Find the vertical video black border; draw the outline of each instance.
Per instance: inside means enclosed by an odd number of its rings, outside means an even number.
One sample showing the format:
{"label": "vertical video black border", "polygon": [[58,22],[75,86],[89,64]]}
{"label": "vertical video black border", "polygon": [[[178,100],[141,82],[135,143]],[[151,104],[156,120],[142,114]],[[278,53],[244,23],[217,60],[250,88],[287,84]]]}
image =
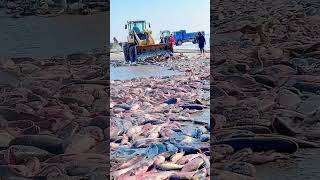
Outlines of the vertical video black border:
{"label": "vertical video black border", "polygon": [[104,132],[105,134],[106,139],[107,143],[106,142],[107,146],[106,145],[107,151],[106,149],[107,155],[106,153],[108,163],[107,168],[107,174],[108,174],[107,178],[108,180],[111,179],[110,172],[111,167],[110,158],[110,0],[106,0],[108,8],[107,7],[106,27],[107,30],[106,35],[106,42],[105,46],[106,56],[106,63],[107,69],[106,67],[107,72],[106,73],[108,77],[107,80],[109,82],[106,89],[109,96],[107,99],[108,100],[106,110],[106,114],[109,119],[109,126],[108,130]]}
{"label": "vertical video black border", "polygon": [[212,166],[213,160],[213,149],[212,145],[214,142],[213,130],[214,128],[215,123],[214,120],[212,116],[213,108],[213,104],[212,99],[211,97],[213,88],[212,88],[214,80],[213,77],[212,69],[214,60],[214,46],[213,48],[214,43],[213,38],[214,40],[214,23],[212,22],[213,18],[212,18],[214,10],[215,7],[213,6],[215,5],[214,0],[209,0],[210,2],[210,14],[209,12],[210,18],[209,17],[210,21],[210,178],[211,180],[215,179],[213,177],[214,174]]}

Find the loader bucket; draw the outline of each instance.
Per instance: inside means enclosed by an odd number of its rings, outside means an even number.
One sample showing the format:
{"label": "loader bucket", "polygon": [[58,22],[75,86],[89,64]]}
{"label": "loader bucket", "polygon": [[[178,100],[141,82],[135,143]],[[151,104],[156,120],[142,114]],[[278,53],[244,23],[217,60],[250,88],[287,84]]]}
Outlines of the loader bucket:
{"label": "loader bucket", "polygon": [[142,61],[148,58],[152,57],[161,56],[165,56],[170,54],[171,52],[171,45],[169,44],[158,44],[154,45],[144,45],[136,46],[137,59],[138,61]]}

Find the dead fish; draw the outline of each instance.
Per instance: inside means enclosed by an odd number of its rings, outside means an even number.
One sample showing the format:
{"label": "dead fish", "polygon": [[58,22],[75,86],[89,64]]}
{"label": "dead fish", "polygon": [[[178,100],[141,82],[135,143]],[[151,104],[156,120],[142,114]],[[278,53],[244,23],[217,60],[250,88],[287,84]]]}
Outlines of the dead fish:
{"label": "dead fish", "polygon": [[89,136],[94,138],[97,142],[99,142],[103,141],[104,137],[104,135],[103,131],[100,127],[94,126],[86,126],[88,127],[84,127],[80,129],[78,133],[84,135],[88,134]]}
{"label": "dead fish", "polygon": [[[7,147],[8,147],[11,140],[14,139],[14,135],[13,137],[10,133],[3,131],[5,132],[0,132],[0,149],[7,149]],[[1,123],[1,119],[0,121]]]}
{"label": "dead fish", "polygon": [[171,129],[166,128],[162,128],[159,133],[160,133],[161,137],[172,137],[177,133]]}
{"label": "dead fish", "polygon": [[158,172],[155,170],[151,170],[153,171],[149,171],[144,173],[134,174],[135,175],[126,174],[119,176],[117,180],[140,180],[144,178],[150,177],[153,174]]}
{"label": "dead fish", "polygon": [[208,134],[202,134],[200,137],[200,141],[202,142],[206,142],[210,140],[210,135]]}
{"label": "dead fish", "polygon": [[142,132],[142,130],[143,126],[133,126],[135,127],[131,127],[128,129],[126,135],[127,133],[128,137],[136,136],[141,134]]}
{"label": "dead fish", "polygon": [[200,149],[196,147],[189,145],[177,143],[173,144],[180,149],[181,150],[182,150],[187,154],[195,154],[201,151],[200,150]]}
{"label": "dead fish", "polygon": [[123,134],[122,141],[121,140],[121,145],[127,145],[129,142],[129,137],[125,134]]}
{"label": "dead fish", "polygon": [[148,138],[158,138],[159,136],[159,132],[155,131],[150,133],[149,132]]}
{"label": "dead fish", "polygon": [[[115,175],[119,174],[120,175],[125,176],[133,174],[137,175],[139,174],[143,174],[147,172],[150,166],[154,164],[154,159],[146,159],[146,160],[138,162],[139,163],[132,165],[134,166],[129,167],[126,172],[121,174],[113,172],[111,174],[114,178],[114,174]],[[117,176],[115,176],[115,177],[119,177]],[[120,171],[121,173],[121,170]]]}
{"label": "dead fish", "polygon": [[140,109],[140,105],[137,103],[136,103],[132,105],[131,110],[132,111],[138,111],[136,110]]}
{"label": "dead fish", "polygon": [[257,178],[253,177],[247,176],[240,174],[229,171],[226,171],[218,169],[213,169],[214,174],[212,175],[218,179],[222,179],[235,180],[254,180]]}
{"label": "dead fish", "polygon": [[24,129],[22,132],[24,135],[36,135],[40,133],[40,127],[39,127],[35,125],[36,126],[33,126],[29,128]]}
{"label": "dead fish", "polygon": [[210,162],[209,158],[205,155],[204,154],[200,154],[200,157],[204,160],[205,166],[205,167],[209,169],[210,167]]}
{"label": "dead fish", "polygon": [[41,149],[46,150],[51,153],[56,154],[60,154],[64,152],[63,149],[63,143],[62,139],[57,138],[52,136],[46,135],[27,135],[23,136],[17,137],[11,141],[9,145],[19,145],[32,146],[37,147]]}
{"label": "dead fish", "polygon": [[187,163],[192,160],[200,156],[198,155],[200,154],[191,154],[184,156],[180,159],[177,161],[177,165],[178,164],[182,165]]}
{"label": "dead fish", "polygon": [[119,164],[110,168],[111,173],[113,171],[115,171],[121,169],[127,168],[142,160],[143,158],[140,156],[136,156],[134,157],[128,161],[121,164]]}
{"label": "dead fish", "polygon": [[39,159],[41,161],[43,161],[53,156],[54,155],[44,150],[40,149],[36,147],[30,146],[16,145],[12,145],[14,146],[10,146],[7,151],[7,154],[5,154],[5,158],[8,163],[13,164],[19,164],[23,162],[28,157],[35,157]]}
{"label": "dead fish", "polygon": [[60,129],[56,132],[57,137],[63,139],[69,138],[70,137],[74,135],[75,133],[79,128],[79,124],[75,122],[71,122],[64,127]]}
{"label": "dead fish", "polygon": [[166,152],[166,148],[165,145],[161,144],[151,144],[148,148],[147,152],[147,156],[150,157],[154,157],[159,154],[165,152]]}
{"label": "dead fish", "polygon": [[194,179],[201,180],[199,179],[204,179],[207,175],[207,174],[210,176],[210,174],[207,173],[211,172],[209,171],[211,170],[207,170],[204,168],[198,171],[196,171],[196,173],[191,177]]}
{"label": "dead fish", "polygon": [[168,162],[166,163],[167,162],[163,163],[157,166],[158,169],[167,171],[171,170],[169,171],[174,170],[179,170],[183,168],[185,166],[183,165],[176,164],[174,163]]}
{"label": "dead fish", "polygon": [[189,136],[185,136],[183,140],[182,139],[181,143],[189,144],[197,141],[197,139],[193,139],[195,138]]}
{"label": "dead fish", "polygon": [[146,138],[144,139],[140,139],[135,141],[132,145],[132,147],[137,148],[144,148],[148,147],[151,143],[156,143],[160,142],[161,139],[159,138],[154,139],[156,138]]}
{"label": "dead fish", "polygon": [[186,152],[182,151],[180,152],[175,154],[171,156],[170,161],[174,163],[175,163],[183,157],[185,153]]}
{"label": "dead fish", "polygon": [[37,176],[44,177],[53,176],[51,175],[57,176],[65,174],[65,170],[64,169],[61,165],[57,164],[43,164],[40,171],[37,174]]}
{"label": "dead fish", "polygon": [[149,131],[153,128],[151,123],[146,123],[148,124],[143,125],[142,129],[141,132],[142,130],[141,135],[146,136]]}
{"label": "dead fish", "polygon": [[111,150],[115,150],[120,147],[120,145],[116,143],[112,142],[110,144],[110,148]]}
{"label": "dead fish", "polygon": [[196,159],[191,160],[186,164],[184,166],[181,171],[184,172],[189,172],[197,170],[204,162],[204,160],[200,157],[198,158],[194,158]]}
{"label": "dead fish", "polygon": [[169,99],[163,102],[163,103],[170,104],[175,104],[179,101],[178,100],[177,98],[172,98],[170,99]]}
{"label": "dead fish", "polygon": [[99,154],[103,154],[108,153],[108,151],[109,149],[107,148],[114,149],[115,149],[119,147],[119,144],[111,142],[109,144],[109,141],[104,141],[99,143],[88,151],[85,153]]}
{"label": "dead fish", "polygon": [[34,126],[34,122],[30,120],[20,120],[16,121],[12,121],[8,122],[8,127],[13,127],[17,128],[24,129]]}
{"label": "dead fish", "polygon": [[165,156],[161,155],[157,155],[159,156],[156,156],[154,163],[155,166],[157,166],[165,162],[165,158],[166,160]]}
{"label": "dead fish", "polygon": [[172,154],[172,153],[167,151],[162,153],[161,153],[157,156],[161,156],[160,155],[165,157],[167,160]]}
{"label": "dead fish", "polygon": [[177,147],[170,143],[165,143],[166,145],[166,149],[167,147],[168,152],[175,153],[177,153],[179,150]]}
{"label": "dead fish", "polygon": [[155,127],[149,131],[147,135],[149,139],[150,138],[158,138],[159,137],[159,133],[162,127],[162,126],[159,125]]}
{"label": "dead fish", "polygon": [[175,180],[178,179],[176,180],[185,179],[193,179],[193,176],[198,172],[196,171],[194,172],[178,172],[173,175],[171,175],[169,179]]}
{"label": "dead fish", "polygon": [[120,180],[120,177],[119,176],[122,176],[120,175],[124,176],[124,174],[138,167],[142,166],[143,163],[147,162],[147,160],[141,160],[143,161],[138,161],[138,162],[126,168],[122,169],[120,169],[116,171],[111,172],[110,175],[112,177],[115,179],[117,179],[117,177],[119,177]]}
{"label": "dead fish", "polygon": [[153,173],[147,176],[146,176],[140,180],[161,180],[166,179],[176,173],[175,171],[162,171],[164,172],[159,172]]}
{"label": "dead fish", "polygon": [[187,104],[183,105],[180,105],[180,107],[184,109],[188,109],[193,110],[193,109],[197,110],[201,110],[205,107],[203,105],[195,104]]}
{"label": "dead fish", "polygon": [[85,152],[89,150],[97,144],[97,141],[92,137],[86,134],[86,135],[75,134],[75,135],[66,141],[65,142],[65,149],[64,153],[81,153]]}

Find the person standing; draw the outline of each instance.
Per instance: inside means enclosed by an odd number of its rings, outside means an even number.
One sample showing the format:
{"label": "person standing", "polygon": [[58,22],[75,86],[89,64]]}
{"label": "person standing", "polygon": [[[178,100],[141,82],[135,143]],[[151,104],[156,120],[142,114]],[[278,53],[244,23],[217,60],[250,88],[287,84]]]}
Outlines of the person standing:
{"label": "person standing", "polygon": [[160,44],[164,44],[165,42],[163,37],[161,35],[160,40]]}
{"label": "person standing", "polygon": [[171,51],[173,54],[173,46],[175,42],[174,38],[172,34],[170,34],[170,36],[168,38],[168,42],[171,46]]}
{"label": "person standing", "polygon": [[206,43],[205,37],[203,36],[201,32],[199,32],[198,35],[197,40],[199,45],[200,53],[201,55],[205,53],[204,51],[204,47]]}

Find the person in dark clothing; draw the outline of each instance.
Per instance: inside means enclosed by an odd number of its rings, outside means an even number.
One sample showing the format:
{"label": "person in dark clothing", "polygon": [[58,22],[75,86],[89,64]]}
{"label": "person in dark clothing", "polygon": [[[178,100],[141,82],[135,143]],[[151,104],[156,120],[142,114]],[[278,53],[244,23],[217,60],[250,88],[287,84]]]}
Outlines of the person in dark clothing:
{"label": "person in dark clothing", "polygon": [[134,24],[134,28],[133,26],[132,31],[136,32],[138,35],[140,32],[140,30],[137,26],[137,24]]}
{"label": "person in dark clothing", "polygon": [[204,47],[206,43],[205,37],[203,36],[201,32],[199,32],[198,35],[197,39],[199,46],[200,50],[200,54],[204,54],[205,52],[204,51]]}
{"label": "person in dark clothing", "polygon": [[164,44],[165,42],[163,37],[161,35],[160,40],[160,44]]}

